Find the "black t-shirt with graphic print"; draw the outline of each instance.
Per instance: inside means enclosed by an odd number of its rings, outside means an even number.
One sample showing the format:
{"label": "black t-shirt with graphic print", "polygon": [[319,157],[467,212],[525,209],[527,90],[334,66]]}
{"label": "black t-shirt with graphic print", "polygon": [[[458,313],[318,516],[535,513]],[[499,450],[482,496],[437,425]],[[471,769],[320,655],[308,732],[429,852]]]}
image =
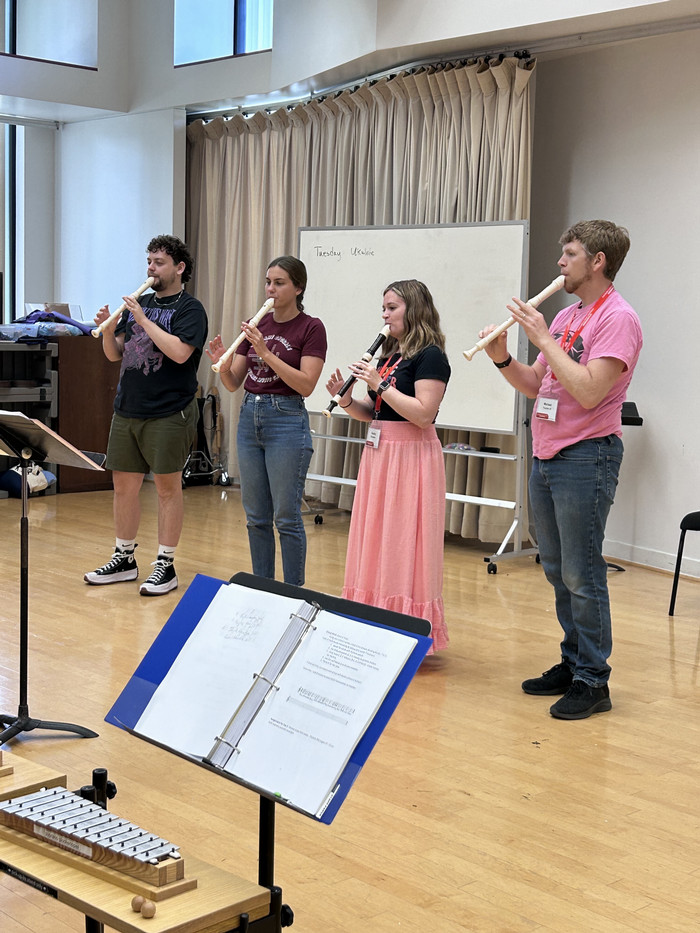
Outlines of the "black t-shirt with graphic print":
{"label": "black t-shirt with graphic print", "polygon": [[124,417],[142,419],[167,416],[182,410],[191,402],[198,388],[197,370],[208,331],[206,312],[198,300],[184,291],[174,303],[162,307],[155,304],[155,295],[151,291],[139,300],[147,317],[167,332],[175,335],[186,344],[193,346],[195,350],[183,364],[175,362],[156,346],[141,326],[136,324],[132,315],[125,312],[115,331],[116,335],[125,334],[124,351],[121,364],[120,378],[113,410]]}

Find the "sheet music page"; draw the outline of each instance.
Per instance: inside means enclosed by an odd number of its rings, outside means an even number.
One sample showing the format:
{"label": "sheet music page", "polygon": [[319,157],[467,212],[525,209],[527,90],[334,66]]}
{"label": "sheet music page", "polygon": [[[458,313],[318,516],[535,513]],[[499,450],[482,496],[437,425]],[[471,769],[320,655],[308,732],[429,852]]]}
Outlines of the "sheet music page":
{"label": "sheet music page", "polygon": [[415,646],[416,640],[398,631],[365,624],[321,610],[314,621],[315,628],[307,635],[278,680],[278,690],[274,691],[240,742],[240,753],[233,757],[226,769],[243,780],[277,795],[309,813],[317,814],[333,789],[349,758]]}
{"label": "sheet music page", "polygon": [[297,600],[235,584],[227,584],[220,588],[158,687],[135,725],[135,731],[180,752],[201,758],[206,756],[253,683],[253,675],[260,671],[288,626],[290,615],[301,603]]}

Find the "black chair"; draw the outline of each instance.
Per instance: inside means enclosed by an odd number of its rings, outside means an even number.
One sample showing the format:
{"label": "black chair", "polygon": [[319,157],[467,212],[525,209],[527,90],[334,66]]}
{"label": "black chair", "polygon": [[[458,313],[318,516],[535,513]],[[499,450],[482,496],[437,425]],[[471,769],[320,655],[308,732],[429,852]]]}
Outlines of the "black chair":
{"label": "black chair", "polygon": [[673,617],[680,572],[685,537],[687,530],[696,531],[700,531],[700,511],[696,511],[685,515],[680,524],[681,531],[673,582],[669,611],[668,615]]}

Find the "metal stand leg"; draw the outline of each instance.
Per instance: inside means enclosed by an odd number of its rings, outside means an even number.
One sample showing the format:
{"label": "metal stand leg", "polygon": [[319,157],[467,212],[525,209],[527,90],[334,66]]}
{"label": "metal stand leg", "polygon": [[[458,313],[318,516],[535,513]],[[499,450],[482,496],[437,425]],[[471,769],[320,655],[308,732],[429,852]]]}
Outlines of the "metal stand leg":
{"label": "metal stand leg", "polygon": [[259,859],[258,882],[261,886],[272,888],[274,884],[274,848],[275,826],[275,802],[261,795],[259,813]]}
{"label": "metal stand leg", "polygon": [[241,933],[247,930],[257,933],[279,933],[281,928],[293,925],[294,915],[292,909],[287,905],[282,903],[282,890],[274,884],[274,847],[276,806],[274,802],[261,795],[259,813],[259,859],[258,884],[269,888],[271,892],[270,912],[268,916],[252,923],[246,918],[247,927],[243,925],[243,917],[241,917]]}
{"label": "metal stand leg", "polygon": [[[92,771],[93,784],[83,786],[79,792],[80,796],[107,809],[107,800],[113,798],[116,794],[116,787],[113,782],[107,781],[107,769],[99,768]],[[85,915],[85,933],[104,933],[104,923]]]}
{"label": "metal stand leg", "polygon": [[19,669],[19,702],[17,715],[0,714],[0,724],[7,727],[0,734],[0,745],[19,734],[39,728],[49,730],[71,732],[83,737],[97,737],[98,733],[81,726],[63,722],[47,721],[31,718],[29,714],[28,697],[28,596],[29,586],[28,565],[29,537],[27,469],[31,451],[22,451],[22,514],[20,522],[20,646]]}

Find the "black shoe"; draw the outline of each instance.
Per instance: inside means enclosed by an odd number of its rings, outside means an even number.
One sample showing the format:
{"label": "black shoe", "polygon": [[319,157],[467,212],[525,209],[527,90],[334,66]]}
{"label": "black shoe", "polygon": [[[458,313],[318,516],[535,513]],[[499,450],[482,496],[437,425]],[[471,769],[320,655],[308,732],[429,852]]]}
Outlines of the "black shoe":
{"label": "black shoe", "polygon": [[556,718],[570,720],[584,719],[595,713],[609,711],[612,707],[607,683],[600,687],[593,687],[581,680],[575,679],[567,693],[550,708],[551,715]]}
{"label": "black shoe", "polygon": [[572,684],[573,674],[569,666],[562,662],[543,673],[541,677],[525,680],[522,684],[522,689],[526,694],[546,696],[565,694]]}
{"label": "black shoe", "polygon": [[96,570],[85,574],[84,581],[93,585],[102,585],[135,580],[138,576],[138,568],[135,560],[134,551],[126,551],[116,546],[113,556],[109,562]]}
{"label": "black shoe", "polygon": [[178,585],[178,579],[175,571],[173,559],[159,555],[157,559],[154,563],[154,569],[150,576],[140,586],[140,595],[149,596],[153,596],[162,595],[176,589]]}

